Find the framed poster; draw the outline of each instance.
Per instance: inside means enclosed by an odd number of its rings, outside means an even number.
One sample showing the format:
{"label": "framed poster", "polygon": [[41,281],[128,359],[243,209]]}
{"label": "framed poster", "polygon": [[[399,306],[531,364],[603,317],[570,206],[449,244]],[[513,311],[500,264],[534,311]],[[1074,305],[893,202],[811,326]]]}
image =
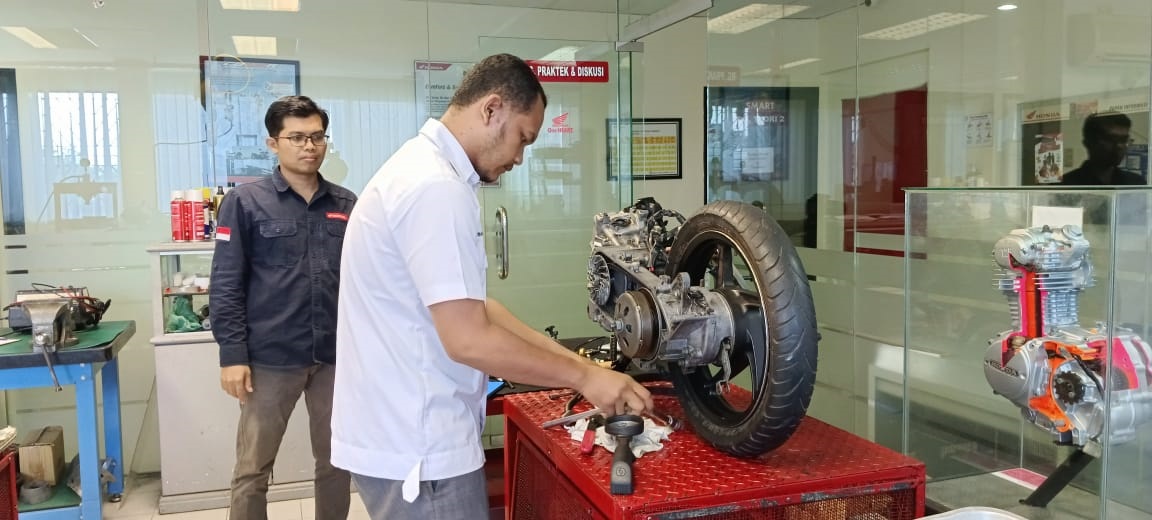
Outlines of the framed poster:
{"label": "framed poster", "polygon": [[682,179],[682,118],[637,118],[635,119],[610,119],[606,120],[607,132],[607,152],[608,180],[616,180],[619,167],[619,153],[617,149],[617,142],[621,126],[627,124],[631,129],[631,163],[633,180]]}
{"label": "framed poster", "polygon": [[415,93],[417,102],[416,107],[416,125],[418,130],[428,118],[439,118],[446,110],[465,73],[473,64],[468,62],[430,61],[418,60],[414,62]]}
{"label": "framed poster", "polygon": [[212,157],[204,186],[222,185],[226,182],[245,183],[270,175],[276,164],[276,157],[265,145],[267,131],[264,125],[264,117],[269,105],[279,97],[300,94],[299,61],[225,56],[200,56],[201,100],[206,113],[207,141]]}
{"label": "framed poster", "polygon": [[706,203],[715,200],[732,199],[769,202],[773,197],[772,188],[784,188],[786,192],[777,197],[802,200],[815,192],[816,144],[819,90],[813,87],[711,87],[705,87],[705,153],[704,162]]}
{"label": "framed poster", "polygon": [[1126,115],[1131,122],[1131,141],[1118,167],[1142,176],[1147,182],[1149,170],[1147,155],[1148,138],[1142,130],[1148,128],[1152,119],[1146,90],[1131,90],[1045,100],[1019,104],[1017,110],[1021,134],[1020,185],[1027,186],[1060,184],[1063,174],[1080,167],[1088,156],[1083,134],[1084,121],[1091,115],[1114,113]]}

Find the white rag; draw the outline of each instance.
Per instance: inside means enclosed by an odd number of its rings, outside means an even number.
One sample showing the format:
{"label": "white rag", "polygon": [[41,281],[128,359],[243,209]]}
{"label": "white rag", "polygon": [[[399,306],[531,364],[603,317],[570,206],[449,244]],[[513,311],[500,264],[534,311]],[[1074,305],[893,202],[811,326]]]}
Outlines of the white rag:
{"label": "white rag", "polygon": [[[635,457],[639,458],[644,454],[662,449],[662,441],[668,440],[672,429],[666,426],[658,426],[650,418],[644,418],[644,431],[640,434],[633,436],[630,442],[630,446]],[[606,433],[602,425],[596,429],[595,444],[602,446],[610,452],[614,453],[617,443],[615,437]],[[581,419],[566,427],[572,439],[577,442],[582,442],[584,434],[587,428],[590,419]]]}

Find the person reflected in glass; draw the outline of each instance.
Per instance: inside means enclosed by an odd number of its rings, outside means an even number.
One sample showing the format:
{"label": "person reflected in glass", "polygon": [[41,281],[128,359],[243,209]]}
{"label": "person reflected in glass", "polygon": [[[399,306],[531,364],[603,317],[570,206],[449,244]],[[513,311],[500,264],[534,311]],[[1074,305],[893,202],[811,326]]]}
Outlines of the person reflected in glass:
{"label": "person reflected in glass", "polygon": [[1061,185],[1088,186],[1133,185],[1146,185],[1146,181],[1140,174],[1120,168],[1127,156],[1128,148],[1132,143],[1130,135],[1131,121],[1129,117],[1120,113],[1102,113],[1089,115],[1085,120],[1083,126],[1083,142],[1089,157],[1079,167],[1064,174],[1061,180]]}
{"label": "person reflected in glass", "polygon": [[[1088,157],[1079,168],[1067,172],[1061,179],[1061,185],[1072,186],[1132,186],[1147,185],[1146,181],[1140,174],[1120,168],[1128,154],[1128,148],[1132,143],[1130,132],[1132,123],[1129,117],[1120,113],[1107,112],[1088,115],[1083,125],[1083,144],[1087,150]],[[1056,200],[1064,205],[1079,206],[1084,208],[1084,224],[1106,225],[1110,220],[1110,204],[1098,195],[1065,194],[1058,196]],[[1119,216],[1119,223],[1136,224],[1144,222],[1144,209],[1132,206],[1138,199],[1126,198],[1128,207]]]}
{"label": "person reflected in glass", "polygon": [[742,200],[742,196],[739,193],[732,189],[732,185],[725,182],[723,172],[722,161],[720,157],[713,157],[710,161],[709,176],[708,180],[709,186],[709,201],[726,200]]}

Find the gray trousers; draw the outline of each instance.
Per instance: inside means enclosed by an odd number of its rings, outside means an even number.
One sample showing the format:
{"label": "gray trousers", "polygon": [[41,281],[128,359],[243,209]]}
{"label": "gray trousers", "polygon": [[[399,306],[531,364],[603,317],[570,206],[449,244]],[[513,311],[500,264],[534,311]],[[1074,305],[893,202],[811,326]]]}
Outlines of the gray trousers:
{"label": "gray trousers", "polygon": [[318,364],[311,367],[284,369],[252,367],[252,383],[254,391],[241,406],[236,448],[236,462],[231,488],[230,520],[267,520],[267,492],[272,469],[291,414],[300,396],[304,394],[309,420],[312,450],[315,461],[315,520],[346,520],[350,499],[350,475],[344,470],[332,466],[330,462],[331,442],[331,418],[335,367],[330,365]]}
{"label": "gray trousers", "polygon": [[372,520],[488,520],[489,508],[484,468],[459,476],[441,480],[420,482],[419,495],[413,503],[406,502],[402,496],[402,481],[374,478],[353,473],[352,477],[356,484],[360,496]]}

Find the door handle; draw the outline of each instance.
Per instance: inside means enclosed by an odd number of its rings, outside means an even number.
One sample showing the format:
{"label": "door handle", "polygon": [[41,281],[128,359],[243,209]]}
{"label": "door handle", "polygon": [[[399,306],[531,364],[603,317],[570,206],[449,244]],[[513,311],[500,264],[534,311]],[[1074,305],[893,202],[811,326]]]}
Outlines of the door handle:
{"label": "door handle", "polygon": [[496,233],[499,243],[499,250],[496,256],[500,262],[498,273],[499,279],[506,279],[509,274],[509,249],[508,226],[508,217],[506,207],[500,206],[496,211],[497,228]]}

